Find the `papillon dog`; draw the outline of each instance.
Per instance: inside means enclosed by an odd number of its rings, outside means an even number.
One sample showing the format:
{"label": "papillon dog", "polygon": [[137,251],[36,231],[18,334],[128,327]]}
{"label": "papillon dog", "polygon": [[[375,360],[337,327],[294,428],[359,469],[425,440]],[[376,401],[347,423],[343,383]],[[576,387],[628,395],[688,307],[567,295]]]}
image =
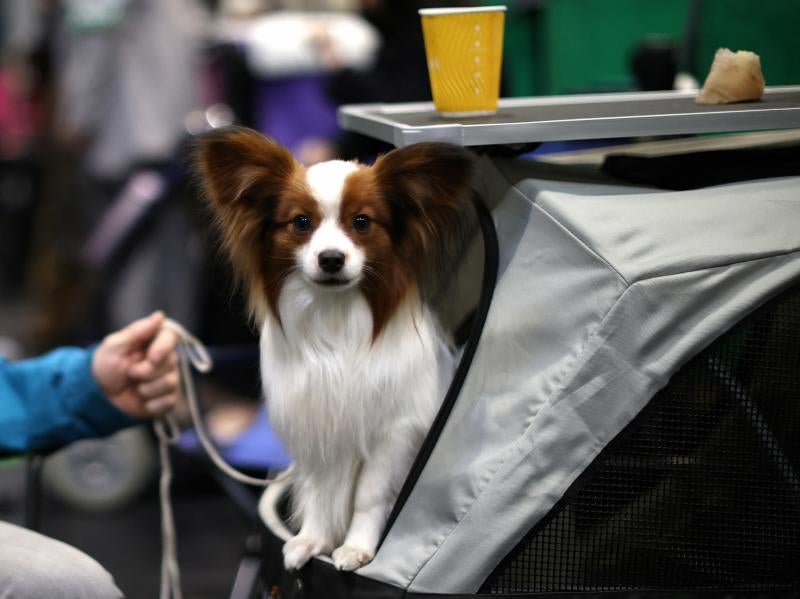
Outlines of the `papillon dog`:
{"label": "papillon dog", "polygon": [[304,167],[280,144],[249,129],[235,128],[215,132],[198,143],[197,165],[202,185],[217,222],[225,250],[247,291],[252,315],[260,329],[260,367],[270,423],[293,457],[291,481],[293,518],[297,532],[282,547],[286,569],[298,569],[316,554],[330,554],[337,569],[353,570],[371,561],[391,508],[441,402],[455,363],[446,337],[423,296],[420,283],[423,270],[469,211],[473,162],[467,150],[449,144],[425,143],[394,150],[378,158],[372,166],[337,160]]}

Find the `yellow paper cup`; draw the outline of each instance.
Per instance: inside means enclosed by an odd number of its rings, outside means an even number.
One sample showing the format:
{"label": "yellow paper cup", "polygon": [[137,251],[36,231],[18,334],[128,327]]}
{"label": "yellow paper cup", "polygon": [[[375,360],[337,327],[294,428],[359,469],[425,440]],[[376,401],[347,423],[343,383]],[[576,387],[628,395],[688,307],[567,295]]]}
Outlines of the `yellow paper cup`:
{"label": "yellow paper cup", "polygon": [[505,6],[488,6],[484,7],[424,9],[420,10],[429,74],[435,108],[443,117],[459,117],[492,114],[497,111],[500,83]]}

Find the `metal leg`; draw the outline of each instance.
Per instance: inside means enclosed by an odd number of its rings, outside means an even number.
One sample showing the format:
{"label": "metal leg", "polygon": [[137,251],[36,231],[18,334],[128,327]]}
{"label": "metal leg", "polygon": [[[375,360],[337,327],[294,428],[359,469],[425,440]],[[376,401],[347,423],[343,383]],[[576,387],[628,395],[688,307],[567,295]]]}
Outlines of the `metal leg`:
{"label": "metal leg", "polygon": [[245,554],[240,563],[229,599],[253,599],[264,594],[257,594],[261,586],[260,579],[262,561],[262,557],[260,551],[260,539],[256,533],[247,538]]}
{"label": "metal leg", "polygon": [[42,470],[44,461],[44,457],[39,454],[30,454],[27,459],[26,464],[26,477],[25,506],[24,522],[27,528],[34,531],[40,532],[42,525]]}

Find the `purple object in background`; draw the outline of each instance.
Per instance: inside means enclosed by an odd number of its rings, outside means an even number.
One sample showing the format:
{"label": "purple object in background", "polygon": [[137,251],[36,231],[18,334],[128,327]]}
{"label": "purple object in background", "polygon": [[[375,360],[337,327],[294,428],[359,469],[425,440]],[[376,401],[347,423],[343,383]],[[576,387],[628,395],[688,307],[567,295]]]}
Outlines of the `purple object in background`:
{"label": "purple object in background", "polygon": [[[267,418],[266,409],[262,407],[258,411],[252,423],[232,441],[218,447],[222,457],[235,468],[241,468],[264,471],[285,469],[291,463],[291,457],[271,429]],[[190,429],[181,434],[178,446],[181,450],[194,454],[204,452],[194,429]]]}
{"label": "purple object in background", "polygon": [[299,76],[264,79],[257,83],[255,114],[255,126],[261,132],[275,139],[296,154],[304,141],[311,138],[331,140],[336,138],[340,130],[337,122],[336,107],[327,94],[327,77],[323,75],[305,75]]}

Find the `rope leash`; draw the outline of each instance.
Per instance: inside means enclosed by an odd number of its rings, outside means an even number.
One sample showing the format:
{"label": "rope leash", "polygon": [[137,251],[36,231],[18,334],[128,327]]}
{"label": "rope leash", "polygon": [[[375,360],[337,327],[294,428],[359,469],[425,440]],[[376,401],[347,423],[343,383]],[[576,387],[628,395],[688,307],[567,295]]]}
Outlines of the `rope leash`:
{"label": "rope leash", "polygon": [[[178,339],[178,359],[181,387],[188,404],[193,425],[203,448],[213,462],[223,473],[240,482],[254,486],[265,487],[272,483],[286,479],[289,475],[291,468],[272,479],[260,479],[246,475],[231,467],[219,453],[202,423],[202,419],[191,370],[192,365],[198,372],[207,373],[213,368],[213,362],[202,342],[186,330],[182,325],[171,319],[166,319],[163,328],[173,331]],[[177,444],[180,434],[180,430],[174,414],[170,412],[155,421],[154,428],[158,440],[161,471],[159,486],[161,512],[162,546],[161,580],[160,599],[182,599],[179,567],[177,557],[177,540],[170,494],[170,490],[173,473],[169,455],[169,446]]]}

